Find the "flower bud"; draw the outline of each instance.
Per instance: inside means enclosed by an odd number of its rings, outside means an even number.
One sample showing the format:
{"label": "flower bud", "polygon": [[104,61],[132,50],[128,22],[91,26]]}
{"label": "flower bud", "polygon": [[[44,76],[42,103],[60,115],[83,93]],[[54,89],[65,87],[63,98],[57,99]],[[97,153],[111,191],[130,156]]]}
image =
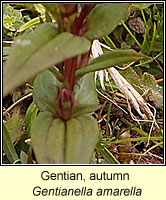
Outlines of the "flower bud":
{"label": "flower bud", "polygon": [[60,91],[59,90],[58,99],[58,111],[60,118],[61,118],[66,121],[67,120],[70,118],[73,112],[73,96],[71,92],[65,88],[63,89]]}

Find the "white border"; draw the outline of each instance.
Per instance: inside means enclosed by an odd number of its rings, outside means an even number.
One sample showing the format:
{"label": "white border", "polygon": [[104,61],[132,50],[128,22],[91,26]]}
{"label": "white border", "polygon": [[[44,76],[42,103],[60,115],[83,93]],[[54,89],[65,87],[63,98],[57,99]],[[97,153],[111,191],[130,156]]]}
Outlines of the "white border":
{"label": "white border", "polygon": [[[3,97],[3,72],[2,68],[3,64],[3,40],[3,8],[2,4],[5,3],[48,3],[163,3],[163,5],[164,11],[163,9],[164,29],[164,52],[165,52],[165,1],[1,1],[1,157],[1,161],[0,166],[43,166],[118,166],[116,167],[123,166],[164,166],[166,165],[165,160],[165,133],[164,134],[164,139],[163,137],[164,143],[164,151],[163,149],[164,155],[163,160],[163,164],[2,164],[3,155],[2,154],[3,150],[2,148],[3,146],[2,137],[3,127],[2,129],[3,123],[2,125],[3,113],[3,107],[2,103]],[[164,102],[164,123],[165,121],[165,68],[164,71],[164,96],[163,94]],[[165,67],[165,53],[164,55],[163,59],[164,63],[164,69]],[[165,124],[164,125],[163,131],[165,132]]]}

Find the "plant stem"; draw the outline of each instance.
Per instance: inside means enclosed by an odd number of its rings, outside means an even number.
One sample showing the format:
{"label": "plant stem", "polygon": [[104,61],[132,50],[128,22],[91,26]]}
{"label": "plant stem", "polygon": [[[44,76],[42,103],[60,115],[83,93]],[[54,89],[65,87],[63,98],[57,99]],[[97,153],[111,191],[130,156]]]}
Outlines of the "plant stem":
{"label": "plant stem", "polygon": [[108,126],[110,119],[110,114],[112,106],[112,101],[109,105],[107,115],[106,128],[106,134],[110,135],[109,134],[109,126]]}
{"label": "plant stem", "polygon": [[61,73],[55,68],[57,67],[53,67],[48,70],[50,71],[57,77],[59,77],[59,79],[62,79],[63,77]]}
{"label": "plant stem", "polygon": [[106,160],[108,162],[111,164],[121,164],[119,162],[112,154],[105,146],[100,152],[102,155]]}
{"label": "plant stem", "polygon": [[112,48],[112,46],[114,50],[115,49],[116,51],[117,47],[116,46],[111,39],[111,38],[106,35],[103,39],[104,39],[104,40],[107,44],[108,45]]}
{"label": "plant stem", "polygon": [[147,64],[153,62],[153,60],[154,60],[160,56],[163,52],[162,50],[159,54],[152,58],[151,58],[145,62],[143,62],[139,64],[135,65],[136,67],[140,66],[144,64]]}
{"label": "plant stem", "polygon": [[149,38],[148,25],[145,17],[143,9],[141,9],[141,12],[145,26],[146,30],[146,33],[149,40]]}
{"label": "plant stem", "polygon": [[152,41],[151,41],[149,49],[147,55],[149,55],[153,45],[156,33],[156,23],[154,23],[154,27],[153,32]]}
{"label": "plant stem", "polygon": [[77,65],[77,57],[73,57],[75,58],[72,58],[72,66],[70,66],[70,74],[68,78],[70,78],[68,80],[70,87],[71,91],[72,90],[74,89],[75,79],[75,73]]}

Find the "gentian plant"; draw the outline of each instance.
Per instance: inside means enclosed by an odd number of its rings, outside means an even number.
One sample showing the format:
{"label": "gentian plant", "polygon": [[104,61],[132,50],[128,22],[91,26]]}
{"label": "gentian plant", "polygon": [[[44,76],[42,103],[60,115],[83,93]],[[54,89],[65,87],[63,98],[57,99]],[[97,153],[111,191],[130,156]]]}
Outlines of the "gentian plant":
{"label": "gentian plant", "polygon": [[118,64],[126,63],[146,58],[147,57],[132,50],[116,50],[110,51],[97,58],[91,59],[91,47],[94,39],[99,39],[112,32],[122,19],[128,16],[130,4],[126,3],[74,4],[44,3],[43,5],[46,10],[45,21],[37,26],[37,28],[32,32],[16,37],[14,44],[8,59],[4,66],[3,83],[3,95],[6,96],[14,89],[29,80],[35,77],[33,87],[33,104],[39,108],[40,112],[32,122],[30,133],[32,141],[32,145],[36,157],[37,163],[68,163],[72,164],[90,163],[93,154],[99,138],[99,131],[96,119],[89,114],[99,108],[97,96],[95,89],[94,72],[100,70],[105,69]]}

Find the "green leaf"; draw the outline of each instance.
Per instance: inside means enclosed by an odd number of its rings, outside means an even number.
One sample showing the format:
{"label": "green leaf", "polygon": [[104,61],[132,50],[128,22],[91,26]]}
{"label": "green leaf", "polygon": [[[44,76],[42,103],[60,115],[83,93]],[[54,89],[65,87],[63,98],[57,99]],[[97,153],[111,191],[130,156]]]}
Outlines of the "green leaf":
{"label": "green leaf", "polygon": [[14,147],[12,141],[8,130],[6,125],[3,123],[3,149],[7,157],[11,163],[13,163],[17,160],[19,159]]}
{"label": "green leaf", "polygon": [[132,67],[127,67],[126,69],[118,70],[121,75],[127,80],[129,81],[127,82],[130,82],[134,88],[138,93],[142,95],[143,93],[143,89],[141,89],[140,80],[139,76],[137,74]]}
{"label": "green leaf", "polygon": [[38,108],[34,102],[34,100],[28,108],[26,112],[25,118],[24,118],[25,120],[25,124],[27,135],[29,135],[32,122],[35,118],[39,109]]}
{"label": "green leaf", "polygon": [[10,135],[12,142],[14,142],[20,138],[24,133],[23,128],[22,130],[24,121],[20,116],[20,110],[17,106],[14,110],[14,111],[11,118],[5,122],[6,127],[7,127],[10,134]]}
{"label": "green leaf", "polygon": [[146,73],[144,73],[142,79],[140,81],[141,85],[145,88],[145,94],[146,92],[145,97],[147,97],[150,101],[154,101],[153,102],[155,106],[155,107],[159,108],[163,110],[163,87],[162,87],[157,84],[155,79],[153,75]]}
{"label": "green leaf", "polygon": [[55,164],[67,163],[74,164],[89,163],[99,138],[99,133],[98,126],[96,120],[92,117],[88,115],[84,115],[77,118],[70,119],[66,123],[59,118],[55,119],[48,110],[43,112],[39,114],[39,115],[33,122],[31,130],[32,145],[37,159],[38,163],[46,164],[50,163]]}
{"label": "green leaf", "polygon": [[20,156],[21,162],[21,164],[27,164],[28,156],[25,152],[21,150]]}
{"label": "green leaf", "polygon": [[92,116],[86,115],[84,115],[77,118],[71,119],[67,121],[66,138],[66,158],[65,163],[76,164],[86,164],[90,163],[95,148],[99,139],[99,132],[97,122]]}
{"label": "green leaf", "polygon": [[44,6],[41,4],[34,4],[34,6],[37,12],[41,14],[45,14],[45,10],[46,10]]}
{"label": "green leaf", "polygon": [[[21,150],[22,150],[27,153],[29,148],[31,147],[29,145],[25,143],[25,140],[29,138],[30,137],[30,133],[31,125],[33,121],[36,117],[39,109],[38,108],[34,102],[34,100],[30,105],[27,110],[24,118],[25,124],[25,133],[22,137],[20,142]],[[22,158],[21,161],[22,163]]]}
{"label": "green leaf", "polygon": [[[30,61],[34,58],[39,59],[39,50],[46,45],[55,37],[58,33],[55,27],[50,23],[46,24],[43,24],[38,27],[35,31],[17,38],[16,39],[13,47],[11,50],[9,58],[4,67],[4,89],[4,93],[9,93],[6,91],[11,89],[9,88],[13,88],[11,83],[13,82],[13,84],[17,86],[16,87],[24,81],[27,81],[24,79],[31,79],[30,75],[33,74],[34,69],[36,64],[35,62],[30,65],[27,65],[28,61]],[[5,83],[8,80],[10,84]],[[22,77],[25,76],[24,78]],[[13,77],[18,77],[16,78]]]}
{"label": "green leaf", "polygon": [[54,66],[50,68],[49,67],[49,71],[53,73],[55,77],[57,76],[61,78],[62,80],[63,78],[63,76],[55,66]]}
{"label": "green leaf", "polygon": [[151,51],[154,52],[159,52],[163,51],[163,43],[158,41],[154,41]]}
{"label": "green leaf", "polygon": [[[62,83],[60,83],[50,71],[46,70],[46,71],[38,75],[35,79],[33,87],[33,96],[34,100],[37,105],[42,111],[47,110],[53,111],[52,114],[56,110],[54,105],[53,107],[53,101],[56,97],[57,93],[57,89],[56,86],[58,86],[62,89]],[[81,79],[78,83],[78,85],[75,85],[75,94],[74,98],[75,100],[75,104],[83,104],[83,107],[85,107],[85,103],[88,107],[89,109],[91,105],[98,104],[97,92],[96,94],[95,88],[94,73],[89,73]],[[97,109],[96,105],[95,108],[91,109],[89,113]],[[51,109],[49,109],[50,107],[51,105]],[[90,104],[90,106],[87,105]],[[87,111],[84,112],[87,113]]]}
{"label": "green leaf", "polygon": [[92,72],[105,69],[119,64],[126,63],[143,59],[147,59],[148,57],[142,54],[135,52],[132,50],[113,50],[111,51],[106,53],[90,61],[90,62],[87,66],[76,71],[76,77],[80,77],[90,72]]}
{"label": "green leaf", "polygon": [[[19,28],[17,32],[22,32],[27,29],[39,23],[40,23],[40,19],[41,18],[37,17],[33,19],[24,24]],[[41,17],[44,22],[46,18],[45,15],[41,15],[43,16],[39,16]]]}
{"label": "green leaf", "polygon": [[121,164],[119,162],[109,150],[105,147],[104,148],[100,150],[100,152],[106,161],[110,164]]}
{"label": "green leaf", "polygon": [[46,110],[48,110],[48,107],[41,102],[42,100],[40,99],[45,99],[52,100],[56,97],[57,93],[57,89],[56,86],[58,86],[62,87],[62,86],[58,80],[57,80],[53,74],[53,73],[48,70],[45,71],[36,76],[33,87],[33,98],[38,107],[43,111]]}
{"label": "green leaf", "polygon": [[144,9],[152,5],[153,4],[155,3],[132,3],[132,6],[140,9]]}
{"label": "green leaf", "polygon": [[58,115],[58,111],[57,102],[55,100],[51,100],[40,98],[39,97],[40,102],[47,108],[44,110],[47,110],[51,112],[52,112],[53,115],[57,116]]}
{"label": "green leaf", "polygon": [[64,158],[65,152],[64,154],[65,148],[65,123],[60,119],[54,119],[49,111],[45,111],[41,113],[40,113],[37,118],[33,121],[31,131],[32,144],[38,163],[45,164],[52,163],[56,163],[61,164],[59,163],[64,163]]}
{"label": "green leaf", "polygon": [[51,13],[55,20],[60,17],[60,12],[58,6],[58,4],[56,3],[43,3],[42,5]]}
{"label": "green leaf", "polygon": [[75,97],[74,95],[75,100],[75,104],[98,104],[98,100],[96,90],[95,90],[96,88],[94,78],[94,73],[90,73],[85,76],[81,78],[77,85],[75,85]]}
{"label": "green leaf", "polygon": [[118,70],[121,75],[127,80],[130,82],[131,82],[131,79],[134,78],[138,80],[139,80],[139,77],[132,67],[127,67],[126,69]]}
{"label": "green leaf", "polygon": [[8,55],[10,53],[11,49],[11,47],[3,47],[3,55]]}
{"label": "green leaf", "polygon": [[90,13],[87,18],[87,27],[88,31],[86,32],[84,36],[90,40],[101,38],[108,34],[110,34],[116,27],[119,23],[128,13],[128,8],[130,4],[126,3],[111,3],[107,4],[99,4],[95,6],[95,7]]}
{"label": "green leaf", "polygon": [[31,33],[16,39],[15,44],[10,54],[9,58],[4,67],[3,90],[4,91],[3,95],[5,96],[14,89],[22,84],[26,81],[30,80],[33,77],[38,73],[50,67],[55,64],[62,62],[64,60],[83,53],[87,52],[90,48],[90,42],[84,38],[78,37],[66,32],[62,33],[57,36],[58,32],[54,25],[50,23],[46,23],[48,24],[43,24],[38,27],[35,31]]}
{"label": "green leaf", "polygon": [[74,118],[82,115],[85,114],[91,113],[96,110],[100,108],[102,106],[95,104],[78,104],[80,105],[76,105],[74,109],[74,111],[72,115],[72,118]]}

